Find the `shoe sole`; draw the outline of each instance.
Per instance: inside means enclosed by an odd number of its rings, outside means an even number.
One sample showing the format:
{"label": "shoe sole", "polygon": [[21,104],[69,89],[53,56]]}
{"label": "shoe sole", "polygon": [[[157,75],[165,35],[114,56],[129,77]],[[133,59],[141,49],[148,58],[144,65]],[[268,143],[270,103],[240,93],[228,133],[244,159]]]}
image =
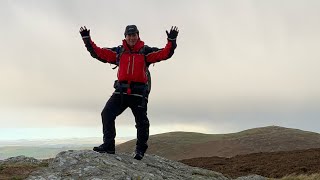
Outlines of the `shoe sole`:
{"label": "shoe sole", "polygon": [[115,154],[115,151],[105,151],[93,150],[93,151],[97,152],[102,153]]}
{"label": "shoe sole", "polygon": [[136,154],[134,157],[134,159],[138,160],[142,160],[143,158],[143,156],[140,156]]}

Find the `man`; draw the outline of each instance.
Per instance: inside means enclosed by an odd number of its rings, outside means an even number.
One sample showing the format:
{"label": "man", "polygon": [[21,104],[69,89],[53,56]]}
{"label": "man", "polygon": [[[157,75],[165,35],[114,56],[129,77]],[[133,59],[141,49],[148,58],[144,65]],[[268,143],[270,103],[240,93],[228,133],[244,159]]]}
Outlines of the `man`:
{"label": "man", "polygon": [[128,25],[124,31],[125,38],[122,42],[121,46],[110,48],[100,48],[91,40],[90,31],[85,26],[80,28],[80,33],[87,49],[93,57],[104,63],[110,63],[118,66],[117,80],[114,85],[115,91],[107,102],[101,114],[103,127],[103,144],[97,147],[94,147],[93,150],[101,153],[115,154],[115,138],[116,134],[115,125],[115,118],[122,113],[126,108],[130,108],[135,118],[137,133],[137,137],[136,148],[134,158],[138,160],[142,159],[148,147],[147,143],[149,136],[149,121],[147,115],[147,111],[148,95],[150,91],[150,77],[148,74],[148,69],[149,65],[170,58],[173,54],[176,47],[176,39],[179,31],[177,27],[172,27],[170,31],[166,31],[167,35],[167,43],[165,47],[161,49],[144,45],[144,43],[140,38],[137,26],[133,25]]}

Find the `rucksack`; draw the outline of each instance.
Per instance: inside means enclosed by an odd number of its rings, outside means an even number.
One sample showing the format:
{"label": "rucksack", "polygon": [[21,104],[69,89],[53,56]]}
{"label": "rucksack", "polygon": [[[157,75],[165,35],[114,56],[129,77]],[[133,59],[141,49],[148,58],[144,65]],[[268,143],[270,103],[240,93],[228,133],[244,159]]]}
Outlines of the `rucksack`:
{"label": "rucksack", "polygon": [[[146,57],[145,52],[146,45],[145,45],[139,50],[139,54],[143,54],[144,56],[145,63],[146,67],[146,75],[148,79],[147,84],[147,88],[148,94],[150,93],[151,89],[151,75],[149,69],[150,63],[149,65],[146,61]],[[119,66],[120,60],[120,58],[122,54],[125,50],[123,46],[121,45],[119,45],[116,50],[117,55],[116,56],[116,64],[115,64],[116,66],[111,69],[115,69]]]}

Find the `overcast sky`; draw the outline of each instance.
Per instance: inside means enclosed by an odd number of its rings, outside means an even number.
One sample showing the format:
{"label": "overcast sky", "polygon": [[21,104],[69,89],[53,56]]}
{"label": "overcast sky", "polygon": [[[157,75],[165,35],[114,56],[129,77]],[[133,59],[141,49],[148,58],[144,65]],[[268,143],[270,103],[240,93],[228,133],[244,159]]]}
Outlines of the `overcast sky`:
{"label": "overcast sky", "polygon": [[[0,0],[1,37],[0,72],[0,139],[87,137],[102,137],[100,112],[113,91],[113,82],[116,77],[116,70],[112,70],[112,66],[100,62],[92,58],[85,48],[79,33],[79,28],[84,25],[91,30],[92,39],[101,47],[117,47],[121,42],[126,25],[133,24],[138,26],[141,38],[148,46],[164,47],[166,43],[166,31],[173,25],[178,26],[180,31],[177,41],[178,46],[172,58],[149,67],[152,74],[152,89],[148,109],[151,134],[173,131],[193,131],[205,133],[228,133],[256,127],[275,125],[319,132],[320,102],[320,52],[320,1],[316,0],[196,0],[173,1],[127,0],[114,1],[96,0],[45,0]],[[129,109],[116,119],[117,137],[135,136],[136,132],[132,113]]]}

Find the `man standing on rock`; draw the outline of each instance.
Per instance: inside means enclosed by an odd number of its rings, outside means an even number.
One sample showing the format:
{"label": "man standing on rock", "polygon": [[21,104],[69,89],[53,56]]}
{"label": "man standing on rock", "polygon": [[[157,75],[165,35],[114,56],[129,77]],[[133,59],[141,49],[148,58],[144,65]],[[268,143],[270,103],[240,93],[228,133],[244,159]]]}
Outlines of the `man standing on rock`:
{"label": "man standing on rock", "polygon": [[137,131],[137,137],[136,148],[134,158],[138,160],[142,159],[148,147],[147,143],[149,136],[149,121],[147,115],[147,110],[148,96],[150,92],[151,84],[148,68],[150,64],[162,61],[170,58],[173,54],[176,47],[176,39],[179,31],[177,27],[172,27],[170,31],[166,31],[167,35],[167,43],[165,47],[161,49],[144,45],[144,42],[140,38],[137,26],[133,25],[128,25],[125,30],[124,34],[125,38],[122,42],[122,45],[111,48],[100,48],[93,42],[90,36],[90,30],[85,27],[86,26],[80,28],[80,33],[87,49],[93,57],[104,63],[110,63],[118,66],[117,80],[115,82],[114,86],[115,90],[110,98],[107,102],[101,114],[103,127],[103,144],[97,147],[94,147],[93,150],[101,153],[115,154],[115,135],[116,137],[115,121],[116,117],[122,113],[128,107],[131,109],[135,119]]}

